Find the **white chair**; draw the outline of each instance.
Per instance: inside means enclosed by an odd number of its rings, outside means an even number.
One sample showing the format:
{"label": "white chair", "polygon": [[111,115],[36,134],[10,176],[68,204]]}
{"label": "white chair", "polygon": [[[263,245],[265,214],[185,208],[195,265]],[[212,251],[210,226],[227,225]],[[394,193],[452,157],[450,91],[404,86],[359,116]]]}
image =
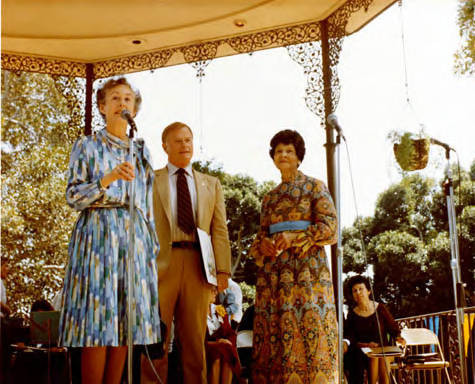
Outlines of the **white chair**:
{"label": "white chair", "polygon": [[448,383],[451,384],[451,380],[448,372],[449,362],[445,360],[443,352],[438,338],[436,334],[430,330],[425,328],[407,328],[401,330],[401,336],[405,339],[406,343],[403,360],[402,369],[406,371],[431,370],[435,370],[439,371],[444,370]]}
{"label": "white chair", "polygon": [[242,330],[244,331],[239,331],[237,334],[237,348],[252,348],[253,332],[252,330]]}
{"label": "white chair", "polygon": [[252,359],[252,352],[253,334],[253,330],[242,330],[237,333],[237,342],[236,340],[238,354],[241,364],[241,377],[244,378],[249,379],[251,374],[251,367],[250,367]]}

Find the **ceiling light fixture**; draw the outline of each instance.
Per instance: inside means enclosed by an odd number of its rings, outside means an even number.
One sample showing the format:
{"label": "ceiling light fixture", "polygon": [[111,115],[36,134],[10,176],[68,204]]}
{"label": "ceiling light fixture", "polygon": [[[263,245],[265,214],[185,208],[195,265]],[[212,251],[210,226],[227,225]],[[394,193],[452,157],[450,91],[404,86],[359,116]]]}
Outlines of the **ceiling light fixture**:
{"label": "ceiling light fixture", "polygon": [[234,21],[234,25],[240,28],[244,27],[246,23],[247,22],[243,19],[235,19]]}

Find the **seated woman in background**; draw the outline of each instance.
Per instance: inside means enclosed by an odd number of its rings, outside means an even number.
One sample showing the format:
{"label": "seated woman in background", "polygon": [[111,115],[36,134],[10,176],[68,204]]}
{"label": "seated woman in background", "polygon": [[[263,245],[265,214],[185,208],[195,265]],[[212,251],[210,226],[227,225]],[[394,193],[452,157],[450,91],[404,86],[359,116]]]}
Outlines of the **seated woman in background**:
{"label": "seated woman in background", "polygon": [[[37,347],[45,348],[57,346],[57,337],[54,322],[51,316],[47,321],[46,319],[37,323],[38,319],[34,314],[36,312],[48,312],[55,311],[54,307],[48,300],[44,299],[38,299],[33,302],[31,307],[30,314],[30,334],[33,339],[29,341]],[[34,331],[39,332],[43,335],[36,334],[34,337]],[[53,321],[49,325],[48,321]],[[44,340],[38,340],[38,338],[42,339]],[[57,329],[57,323],[56,326]]]}
{"label": "seated woman in background", "polygon": [[[389,345],[387,334],[389,333],[400,344],[406,343],[401,336],[399,327],[384,304],[374,301],[370,299],[370,285],[368,279],[360,275],[357,275],[350,278],[347,284],[348,289],[351,294],[353,301],[344,324],[344,337],[350,341],[350,345],[344,359],[345,368],[349,373],[348,380],[349,384],[362,384],[364,379],[364,370],[369,368],[369,383],[374,384],[377,382],[386,384],[390,382],[389,377],[389,358],[369,358],[362,352],[361,348],[368,347],[372,348],[379,347],[383,342],[383,345]],[[378,328],[378,321],[379,319],[380,332]]]}
{"label": "seated woman in background", "polygon": [[236,333],[231,327],[228,314],[222,305],[215,305],[217,293],[216,287],[213,288],[210,300],[207,323],[208,327],[205,344],[208,373],[208,384],[231,384],[234,375],[235,379],[239,379],[241,369],[236,346]]}

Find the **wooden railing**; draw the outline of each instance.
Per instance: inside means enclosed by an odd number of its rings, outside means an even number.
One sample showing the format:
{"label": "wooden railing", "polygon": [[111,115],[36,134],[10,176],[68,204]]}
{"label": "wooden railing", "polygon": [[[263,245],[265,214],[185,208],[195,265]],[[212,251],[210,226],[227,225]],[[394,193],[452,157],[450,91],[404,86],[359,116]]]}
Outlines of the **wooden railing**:
{"label": "wooden railing", "polygon": [[[453,384],[462,384],[461,377],[460,364],[461,354],[459,353],[456,317],[455,311],[440,312],[396,319],[402,328],[429,328],[437,334],[446,360],[450,362],[449,373]],[[474,327],[475,323],[475,307],[466,307],[464,310],[464,342],[465,350],[464,352],[467,370],[467,383],[471,384],[475,383],[474,344],[475,331]],[[418,384],[447,383],[446,378],[439,373],[427,371],[412,372],[412,376],[403,380],[408,383]]]}

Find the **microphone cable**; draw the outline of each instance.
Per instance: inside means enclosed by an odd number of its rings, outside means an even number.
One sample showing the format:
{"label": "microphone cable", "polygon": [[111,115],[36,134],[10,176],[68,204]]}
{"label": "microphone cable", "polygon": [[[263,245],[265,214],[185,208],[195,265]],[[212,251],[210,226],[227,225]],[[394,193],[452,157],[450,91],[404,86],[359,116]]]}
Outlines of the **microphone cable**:
{"label": "microphone cable", "polygon": [[[361,227],[361,219],[359,215],[358,207],[357,203],[356,192],[351,163],[351,159],[347,141],[344,138],[346,152],[348,160],[348,166],[351,184],[352,194],[353,200],[356,216],[356,227],[358,231],[361,246],[361,250],[364,257],[364,261],[366,268],[369,266],[367,254]],[[386,354],[384,348],[383,338],[379,315],[378,316],[377,306],[374,306],[375,298],[373,283],[370,278],[368,279],[375,313],[378,330],[379,339],[381,348],[381,353],[385,362],[385,370],[387,374],[388,378],[392,378],[389,367],[386,363]]]}
{"label": "microphone cable", "polygon": [[[145,343],[144,348],[145,346],[145,350],[149,364],[156,378],[159,382],[161,384],[163,384],[163,382],[160,377],[157,371],[156,370],[151,358],[149,354],[147,345]],[[164,353],[168,353],[169,352],[164,350]]]}
{"label": "microphone cable", "polygon": [[[147,359],[156,379],[157,379],[160,384],[163,384],[163,382],[155,368],[155,367],[149,353],[147,345],[148,344],[144,344],[144,347]],[[159,316],[160,318],[160,327],[159,325],[160,331],[160,338],[165,340],[163,340],[163,347],[167,346],[166,345],[165,342],[166,340],[168,331],[164,331],[161,326],[162,323],[161,316]],[[163,349],[163,354],[168,353],[168,350]],[[142,325],[143,329],[146,329],[145,325],[143,322]],[[160,312],[160,306],[159,308],[159,314]],[[142,318],[142,321],[144,321],[144,318]],[[162,358],[164,357],[163,355]]]}

